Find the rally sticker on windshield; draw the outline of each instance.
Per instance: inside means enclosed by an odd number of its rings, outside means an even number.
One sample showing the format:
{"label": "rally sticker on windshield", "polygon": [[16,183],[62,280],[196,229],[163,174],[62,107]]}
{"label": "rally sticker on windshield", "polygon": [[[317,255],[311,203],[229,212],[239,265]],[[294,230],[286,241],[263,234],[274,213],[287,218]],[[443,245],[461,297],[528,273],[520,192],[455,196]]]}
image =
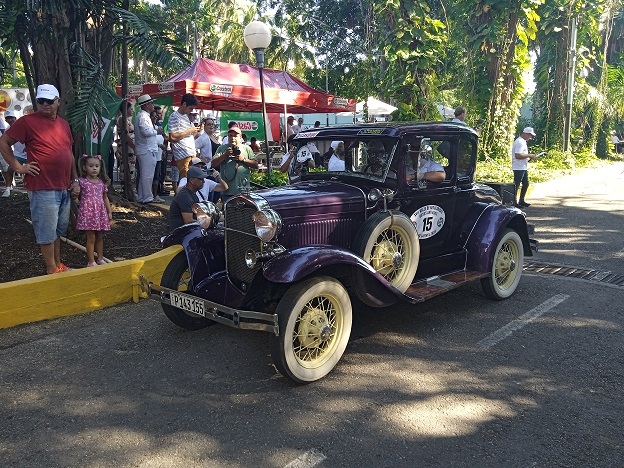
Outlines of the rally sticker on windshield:
{"label": "rally sticker on windshield", "polygon": [[420,239],[426,239],[434,236],[443,228],[445,221],[445,214],[443,209],[436,205],[425,205],[412,214],[410,218],[417,230]]}

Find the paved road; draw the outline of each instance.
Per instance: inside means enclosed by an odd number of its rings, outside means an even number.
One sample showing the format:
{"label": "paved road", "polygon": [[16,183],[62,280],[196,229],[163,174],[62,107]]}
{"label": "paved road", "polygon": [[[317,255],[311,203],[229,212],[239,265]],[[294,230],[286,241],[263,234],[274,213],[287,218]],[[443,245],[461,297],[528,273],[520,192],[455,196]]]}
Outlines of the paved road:
{"label": "paved road", "polygon": [[[338,367],[323,381],[299,387],[279,376],[272,366],[266,333],[240,332],[219,326],[196,332],[181,331],[167,321],[157,304],[147,301],[81,316],[0,331],[0,466],[135,466],[224,467],[449,466],[576,466],[617,467],[624,458],[622,383],[624,379],[624,288],[546,275],[528,274],[512,299],[496,303],[485,298],[476,284],[461,288],[417,307],[400,306],[376,311],[359,305],[349,348]],[[624,247],[620,229],[623,214],[622,191],[600,195],[598,190],[583,192],[575,189],[574,196],[553,184],[535,190],[528,217],[539,222],[540,260],[624,271],[617,257]],[[617,174],[611,170],[608,185],[618,188]],[[588,229],[590,219],[597,228]]]}

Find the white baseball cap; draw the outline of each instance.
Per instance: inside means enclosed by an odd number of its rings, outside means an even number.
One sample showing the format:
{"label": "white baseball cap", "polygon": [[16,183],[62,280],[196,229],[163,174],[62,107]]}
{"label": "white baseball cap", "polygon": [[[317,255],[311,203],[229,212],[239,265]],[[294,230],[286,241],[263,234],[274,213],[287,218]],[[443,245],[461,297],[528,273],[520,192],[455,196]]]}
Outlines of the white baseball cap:
{"label": "white baseball cap", "polygon": [[15,118],[16,117],[13,111],[9,110],[6,110],[5,113],[5,118],[11,117]]}
{"label": "white baseball cap", "polygon": [[340,143],[342,143],[342,141],[332,141],[330,147],[331,145],[331,148],[335,150]]}
{"label": "white baseball cap", "polygon": [[199,157],[193,157],[191,160],[190,164],[193,165],[204,163]]}
{"label": "white baseball cap", "polygon": [[60,97],[60,95],[56,87],[50,84],[43,84],[38,86],[37,90],[36,99],[40,98],[53,100]]}
{"label": "white baseball cap", "polygon": [[536,135],[533,128],[531,127],[525,127],[523,131],[523,133],[531,134],[531,135],[535,137]]}

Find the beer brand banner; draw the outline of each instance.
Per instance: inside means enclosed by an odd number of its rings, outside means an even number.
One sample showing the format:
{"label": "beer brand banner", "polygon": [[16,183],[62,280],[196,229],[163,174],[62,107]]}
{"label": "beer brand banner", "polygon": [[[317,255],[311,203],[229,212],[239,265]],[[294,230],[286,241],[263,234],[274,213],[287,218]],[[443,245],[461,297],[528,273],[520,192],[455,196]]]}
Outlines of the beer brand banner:
{"label": "beer brand banner", "polygon": [[[220,114],[220,133],[222,137],[227,136],[228,122],[235,121],[242,132],[248,137],[248,141],[254,136],[260,141],[264,141],[265,137],[262,113],[254,112],[230,112],[222,111]],[[269,126],[268,136],[271,141],[279,140],[280,131],[279,122],[279,114],[268,114]]]}

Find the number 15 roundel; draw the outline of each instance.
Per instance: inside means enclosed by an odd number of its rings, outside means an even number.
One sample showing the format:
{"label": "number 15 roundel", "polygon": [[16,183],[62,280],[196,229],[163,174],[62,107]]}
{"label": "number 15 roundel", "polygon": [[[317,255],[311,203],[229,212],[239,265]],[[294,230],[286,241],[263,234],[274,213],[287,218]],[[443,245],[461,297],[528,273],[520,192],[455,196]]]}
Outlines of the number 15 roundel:
{"label": "number 15 roundel", "polygon": [[445,213],[442,208],[436,205],[425,205],[412,214],[410,218],[418,233],[419,239],[426,239],[434,236],[443,228],[445,221]]}

